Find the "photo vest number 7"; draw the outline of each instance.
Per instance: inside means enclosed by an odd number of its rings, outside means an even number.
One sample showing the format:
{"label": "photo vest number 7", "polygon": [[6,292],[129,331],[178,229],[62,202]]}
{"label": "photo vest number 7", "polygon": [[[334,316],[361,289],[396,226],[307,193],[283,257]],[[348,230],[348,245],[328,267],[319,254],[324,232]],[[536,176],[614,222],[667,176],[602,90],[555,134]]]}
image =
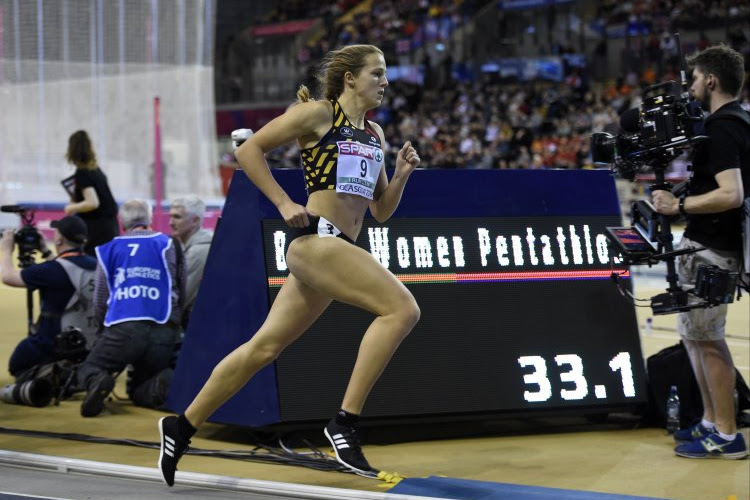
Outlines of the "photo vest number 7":
{"label": "photo vest number 7", "polygon": [[172,244],[172,239],[160,233],[138,236],[120,236],[106,244],[96,248],[97,258],[105,273],[109,292],[108,307],[103,325],[108,326],[127,321],[149,320],[162,324],[167,322],[171,313],[171,277],[169,273],[166,258],[166,252]]}

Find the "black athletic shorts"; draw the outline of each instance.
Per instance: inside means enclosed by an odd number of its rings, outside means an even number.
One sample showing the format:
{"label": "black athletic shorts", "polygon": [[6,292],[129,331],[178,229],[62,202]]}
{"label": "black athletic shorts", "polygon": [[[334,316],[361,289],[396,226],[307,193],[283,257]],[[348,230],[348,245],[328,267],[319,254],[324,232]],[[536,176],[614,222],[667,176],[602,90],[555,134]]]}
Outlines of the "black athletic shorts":
{"label": "black athletic shorts", "polygon": [[301,236],[312,234],[316,234],[320,237],[335,237],[343,239],[352,244],[356,243],[353,240],[342,232],[334,225],[324,218],[319,216],[309,217],[310,223],[307,227],[301,228],[291,228],[291,237],[290,242]]}

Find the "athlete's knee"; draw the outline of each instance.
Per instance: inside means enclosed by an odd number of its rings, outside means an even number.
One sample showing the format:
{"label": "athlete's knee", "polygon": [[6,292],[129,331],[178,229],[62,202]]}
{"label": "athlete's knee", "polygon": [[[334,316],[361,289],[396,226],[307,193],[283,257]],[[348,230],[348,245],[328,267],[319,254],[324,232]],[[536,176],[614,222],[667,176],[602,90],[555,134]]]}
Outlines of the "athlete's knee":
{"label": "athlete's knee", "polygon": [[421,316],[421,311],[416,301],[413,297],[409,297],[410,300],[404,300],[399,303],[399,309],[395,312],[398,316],[408,328],[410,331],[417,323]]}
{"label": "athlete's knee", "polygon": [[283,350],[283,346],[273,342],[259,342],[253,345],[249,353],[252,357],[256,364],[260,364],[261,366],[265,366],[275,361],[279,356]]}

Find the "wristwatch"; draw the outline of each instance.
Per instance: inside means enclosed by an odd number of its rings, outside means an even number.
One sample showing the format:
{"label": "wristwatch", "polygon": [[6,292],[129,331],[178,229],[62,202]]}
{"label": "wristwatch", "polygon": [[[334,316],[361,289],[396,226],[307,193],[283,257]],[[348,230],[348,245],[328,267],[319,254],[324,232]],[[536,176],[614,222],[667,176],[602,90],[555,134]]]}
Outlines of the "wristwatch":
{"label": "wristwatch", "polygon": [[678,209],[680,214],[687,217],[687,213],[685,209],[685,204],[686,196],[684,195],[679,198],[679,200]]}

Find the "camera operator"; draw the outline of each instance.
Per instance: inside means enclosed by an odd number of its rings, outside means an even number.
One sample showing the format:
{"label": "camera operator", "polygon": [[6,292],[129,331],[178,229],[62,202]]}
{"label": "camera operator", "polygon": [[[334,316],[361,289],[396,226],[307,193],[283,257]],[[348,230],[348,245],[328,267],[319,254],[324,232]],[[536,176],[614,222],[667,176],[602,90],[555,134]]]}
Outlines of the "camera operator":
{"label": "camera operator", "polygon": [[74,305],[71,300],[77,292],[77,284],[85,280],[74,278],[73,274],[92,276],[96,266],[96,261],[93,257],[85,255],[82,249],[87,237],[87,228],[84,222],[76,216],[68,216],[52,222],[51,226],[55,229],[53,239],[57,254],[56,258],[42,242],[41,251],[48,261],[19,270],[13,266],[12,257],[14,242],[14,230],[5,230],[0,241],[0,275],[4,284],[14,287],[24,287],[31,291],[40,290],[40,314],[30,334],[17,345],[9,360],[9,372],[16,378],[33,367],[55,361],[55,338],[62,330],[61,320],[65,312]]}
{"label": "camera operator", "polygon": [[135,199],[126,202],[119,208],[119,217],[126,234],[96,248],[97,264],[95,279],[94,306],[96,317],[103,320],[104,329],[96,344],[78,370],[78,383],[87,393],[81,405],[81,416],[92,417],[103,412],[105,399],[115,386],[114,375],[122,371],[128,365],[132,365],[132,378],[129,382],[127,392],[133,403],[139,406],[158,408],[163,404],[172,375],[171,363],[180,338],[181,301],[184,294],[184,260],[179,271],[173,239],[151,229],[152,217],[151,206],[146,201]]}
{"label": "camera operator", "polygon": [[[686,220],[686,227],[678,249],[706,247],[700,251],[679,256],[677,269],[681,285],[693,283],[699,265],[714,265],[732,272],[738,271],[742,248],[741,231],[741,207],[744,197],[750,194],[750,122],[737,100],[742,88],[745,73],[742,55],[726,46],[718,44],[686,59],[692,70],[690,93],[711,113],[705,121],[705,133],[711,140],[697,146],[693,159],[693,172],[687,194],[676,197],[666,190],[655,190],[652,195],[652,203],[659,214],[682,215]],[[693,458],[720,458],[741,459],[749,454],[742,434],[737,432],[733,393],[736,378],[734,365],[724,337],[727,311],[727,304],[714,307],[691,310],[678,314],[678,330],[686,346],[701,393],[704,411],[702,421],[689,428],[677,431],[674,435],[678,443],[675,452],[678,456]]]}

